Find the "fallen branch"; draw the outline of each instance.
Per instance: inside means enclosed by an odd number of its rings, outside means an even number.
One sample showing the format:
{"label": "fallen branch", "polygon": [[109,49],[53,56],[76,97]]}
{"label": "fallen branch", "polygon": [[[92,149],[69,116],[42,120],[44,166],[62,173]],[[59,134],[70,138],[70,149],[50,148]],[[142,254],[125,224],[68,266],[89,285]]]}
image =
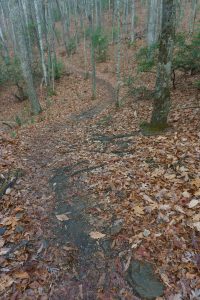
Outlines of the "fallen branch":
{"label": "fallen branch", "polygon": [[183,107],[179,108],[175,107],[172,109],[176,110],[189,109],[200,109],[200,106],[190,106],[192,107],[189,106],[187,107]]}
{"label": "fallen branch", "polygon": [[[13,129],[15,125],[15,123],[11,122],[3,121],[2,124],[7,126],[11,129]],[[11,126],[11,124],[12,124],[12,125]]]}

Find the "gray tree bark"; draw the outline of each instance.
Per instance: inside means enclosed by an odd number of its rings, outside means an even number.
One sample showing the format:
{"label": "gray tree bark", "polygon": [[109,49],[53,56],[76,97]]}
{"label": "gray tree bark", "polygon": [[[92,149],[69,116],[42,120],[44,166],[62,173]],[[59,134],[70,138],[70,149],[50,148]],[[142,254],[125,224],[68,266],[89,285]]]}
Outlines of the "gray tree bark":
{"label": "gray tree bark", "polygon": [[40,54],[42,67],[43,71],[44,81],[47,86],[48,82],[48,79],[46,66],[45,57],[43,42],[42,28],[40,12],[39,6],[37,0],[34,0],[34,4],[36,20],[37,29],[38,33],[38,37],[40,50]]}
{"label": "gray tree bark", "polygon": [[24,17],[20,15],[23,13],[20,9],[21,8],[19,0],[15,0],[12,9],[12,16],[17,40],[17,44],[19,59],[20,59],[23,76],[25,80],[27,87],[27,91],[29,99],[31,103],[32,111],[35,114],[39,114],[42,110],[39,101],[37,97],[36,91],[34,86],[32,73],[31,69],[30,58],[28,51],[28,47],[26,43],[25,33],[24,29],[23,18]]}
{"label": "gray tree bark", "polygon": [[173,50],[174,41],[175,25],[175,0],[163,0],[163,11],[162,22],[161,35],[159,47],[159,54],[157,72],[157,77],[155,91],[155,98],[154,102],[152,115],[151,120],[151,124],[152,128],[163,129],[167,127],[167,122],[168,116],[170,109],[170,87],[171,73]]}

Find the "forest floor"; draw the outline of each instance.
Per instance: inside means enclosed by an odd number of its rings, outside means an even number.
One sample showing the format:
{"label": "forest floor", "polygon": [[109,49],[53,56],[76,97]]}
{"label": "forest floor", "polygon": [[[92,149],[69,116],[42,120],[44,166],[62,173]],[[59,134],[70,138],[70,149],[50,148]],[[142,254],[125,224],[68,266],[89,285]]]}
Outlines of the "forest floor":
{"label": "forest floor", "polygon": [[[93,101],[91,97],[91,80],[82,78],[80,51],[67,66],[68,75],[63,76],[56,84],[56,94],[46,98],[40,92],[40,96],[44,110],[40,116],[33,118],[27,117],[28,106],[14,102],[9,85],[1,90],[1,119],[9,123],[18,114],[25,119],[24,124],[7,131],[8,125],[1,126],[0,147],[1,181],[10,174],[13,184],[6,191],[1,200],[0,225],[0,299],[119,299],[160,299],[172,300],[187,299],[200,299],[200,236],[200,147],[199,108],[196,108],[196,95],[192,83],[194,77],[179,74],[176,89],[172,91],[172,109],[169,120],[171,127],[165,134],[156,136],[143,136],[138,129],[142,120],[148,120],[151,113],[151,100],[146,96],[127,96],[128,88],[123,85],[121,89],[124,100],[122,107],[116,109],[114,87],[114,69],[112,59],[107,63],[97,65],[97,97]],[[153,89],[155,77],[146,74],[140,79],[149,90]],[[21,170],[11,174],[15,170]]]}

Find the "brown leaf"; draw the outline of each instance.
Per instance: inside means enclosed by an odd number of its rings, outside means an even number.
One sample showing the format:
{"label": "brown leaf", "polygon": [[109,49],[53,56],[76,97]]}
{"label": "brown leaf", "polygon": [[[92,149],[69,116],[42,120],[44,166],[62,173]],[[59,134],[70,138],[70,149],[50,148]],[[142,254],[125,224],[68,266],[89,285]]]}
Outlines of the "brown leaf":
{"label": "brown leaf", "polygon": [[105,237],[105,234],[103,234],[99,232],[95,231],[97,232],[92,232],[89,234],[92,239],[97,239],[97,240]]}
{"label": "brown leaf", "polygon": [[200,196],[200,188],[193,194],[196,196]]}
{"label": "brown leaf", "polygon": [[0,292],[2,292],[6,290],[6,288],[10,287],[13,283],[14,281],[9,275],[5,275],[1,277],[0,280]]}
{"label": "brown leaf", "polygon": [[14,273],[15,278],[22,279],[29,279],[29,274],[27,272],[21,271],[20,272]]}
{"label": "brown leaf", "polygon": [[0,239],[0,248],[2,248],[4,246],[5,242],[3,238],[1,236]]}
{"label": "brown leaf", "polygon": [[139,206],[135,206],[134,209],[134,211],[135,215],[141,217],[139,216],[144,215],[144,208],[143,208]]}
{"label": "brown leaf", "polygon": [[192,199],[189,203],[188,206],[189,208],[193,208],[198,205],[200,201],[196,199]]}
{"label": "brown leaf", "polygon": [[10,225],[14,228],[16,225],[18,220],[14,217],[5,217],[0,223],[0,224],[8,226]]}
{"label": "brown leaf", "polygon": [[200,232],[200,222],[197,222],[193,224],[193,225],[198,232]]}
{"label": "brown leaf", "polygon": [[191,182],[192,184],[193,185],[194,185],[198,188],[200,188],[200,178],[198,178],[196,179]]}
{"label": "brown leaf", "polygon": [[10,248],[1,248],[0,251],[0,256],[3,255],[7,254],[10,250]]}
{"label": "brown leaf", "polygon": [[59,214],[61,215],[56,215],[56,218],[60,221],[68,221],[70,218],[65,214]]}
{"label": "brown leaf", "polygon": [[78,250],[76,248],[68,246],[63,246],[63,249],[66,251],[73,251]]}

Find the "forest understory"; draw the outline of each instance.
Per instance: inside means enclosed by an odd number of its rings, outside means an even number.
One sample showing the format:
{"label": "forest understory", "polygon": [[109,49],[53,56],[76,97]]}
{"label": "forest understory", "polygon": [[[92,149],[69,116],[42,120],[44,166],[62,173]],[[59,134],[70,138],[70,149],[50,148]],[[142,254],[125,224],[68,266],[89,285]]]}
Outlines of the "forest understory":
{"label": "forest understory", "polygon": [[[198,77],[178,74],[176,88],[172,92],[172,108],[169,120],[170,127],[165,133],[154,136],[145,136],[141,134],[139,124],[150,117],[152,104],[146,95],[135,96],[129,95],[127,86],[121,85],[121,96],[124,100],[121,108],[115,108],[114,78],[112,59],[97,65],[97,96],[94,101],[91,96],[90,78],[84,79],[81,69],[82,54],[81,47],[66,66],[66,74],[56,84],[56,93],[47,99],[43,95],[42,90],[38,90],[43,110],[39,116],[33,117],[32,121],[21,126],[13,126],[13,116],[20,114],[30,120],[29,111],[23,108],[24,104],[18,103],[12,95],[12,88],[8,86],[1,89],[0,96],[4,104],[0,109],[2,122],[1,127],[1,181],[8,177],[5,195],[1,198],[0,253],[1,272],[5,274],[0,280],[0,299],[7,299],[147,299],[166,299],[170,300],[187,299],[200,299],[200,283],[199,272],[200,268],[199,241],[200,222],[199,205],[200,189],[199,108],[196,102],[196,94],[191,82]],[[140,79],[151,91],[154,86],[154,75],[147,73]],[[138,268],[136,278],[130,273],[135,263]],[[132,49],[124,49],[128,64]],[[149,266],[153,266],[153,275],[149,275]],[[123,66],[127,71],[128,65]]]}

